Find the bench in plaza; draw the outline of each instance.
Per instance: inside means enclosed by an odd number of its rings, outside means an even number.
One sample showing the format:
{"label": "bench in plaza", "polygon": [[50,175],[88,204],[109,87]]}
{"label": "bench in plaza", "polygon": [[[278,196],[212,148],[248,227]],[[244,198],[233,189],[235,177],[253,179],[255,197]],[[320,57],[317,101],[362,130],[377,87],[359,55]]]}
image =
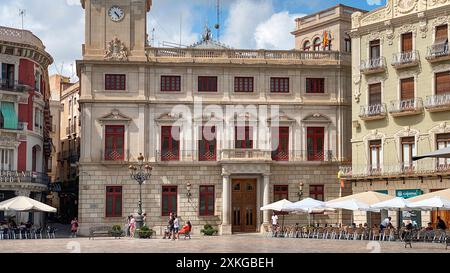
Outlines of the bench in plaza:
{"label": "bench in plaza", "polygon": [[[112,232],[112,228],[109,226],[99,226],[95,227],[91,227],[89,230],[89,239],[97,237],[112,237],[113,233]],[[117,238],[117,236],[113,236],[116,238]]]}

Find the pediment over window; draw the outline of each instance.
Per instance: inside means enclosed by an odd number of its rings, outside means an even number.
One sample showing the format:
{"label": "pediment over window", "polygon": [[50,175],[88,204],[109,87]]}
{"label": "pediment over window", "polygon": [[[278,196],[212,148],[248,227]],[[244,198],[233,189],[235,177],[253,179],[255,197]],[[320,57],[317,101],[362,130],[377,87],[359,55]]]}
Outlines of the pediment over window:
{"label": "pediment over window", "polygon": [[120,122],[129,123],[132,119],[129,117],[121,113],[120,112],[119,110],[115,109],[108,114],[98,119],[99,121],[103,123],[108,122]]}
{"label": "pediment over window", "polygon": [[241,121],[250,122],[258,122],[259,119],[258,119],[257,115],[252,114],[254,113],[246,112],[241,112],[239,113],[235,113],[233,116],[232,121],[239,122],[237,121],[243,122]]}
{"label": "pediment over window", "polygon": [[332,122],[328,117],[324,115],[319,113],[315,113],[315,114],[310,115],[303,119],[302,122],[305,123],[330,123]]}
{"label": "pediment over window", "polygon": [[167,122],[167,123],[180,121],[184,121],[185,119],[182,113],[176,113],[168,112],[161,115],[157,118],[154,120],[157,122]]}
{"label": "pediment over window", "polygon": [[296,120],[292,118],[283,112],[280,112],[280,114],[269,118],[268,121],[270,123],[274,123],[272,122],[278,121],[280,123],[292,123],[296,122]]}
{"label": "pediment over window", "polygon": [[215,116],[217,115],[214,113],[205,113],[201,116],[198,116],[194,118],[194,121],[197,122],[222,122],[224,121],[223,117],[219,116]]}
{"label": "pediment over window", "polygon": [[398,138],[405,137],[416,137],[414,136],[419,135],[419,131],[414,129],[411,129],[408,125],[401,130],[394,134],[394,136]]}

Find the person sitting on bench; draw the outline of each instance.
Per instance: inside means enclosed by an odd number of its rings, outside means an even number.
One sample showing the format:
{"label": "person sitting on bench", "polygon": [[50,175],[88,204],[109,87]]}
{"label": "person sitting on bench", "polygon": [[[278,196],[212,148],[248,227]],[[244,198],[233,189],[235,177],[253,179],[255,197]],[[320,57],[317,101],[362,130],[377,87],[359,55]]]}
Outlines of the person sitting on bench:
{"label": "person sitting on bench", "polygon": [[192,229],[192,226],[190,221],[187,221],[180,231],[179,232],[178,234],[183,235],[185,235],[185,237],[189,237],[190,239],[190,233]]}

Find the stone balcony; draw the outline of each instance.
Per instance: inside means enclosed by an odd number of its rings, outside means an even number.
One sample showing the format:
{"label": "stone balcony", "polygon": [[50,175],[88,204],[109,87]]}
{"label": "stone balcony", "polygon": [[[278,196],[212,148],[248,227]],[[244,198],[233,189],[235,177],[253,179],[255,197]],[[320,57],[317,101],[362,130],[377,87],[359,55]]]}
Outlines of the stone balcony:
{"label": "stone balcony", "polygon": [[36,47],[43,50],[45,49],[45,47],[40,39],[37,37],[31,32],[27,30],[18,29],[1,26],[0,29],[0,40],[15,43],[24,44],[28,44]]}
{"label": "stone balcony", "polygon": [[351,55],[334,51],[309,51],[287,50],[248,50],[226,49],[209,49],[187,48],[159,48],[147,47],[146,52],[149,62],[191,63],[214,63],[237,64],[268,64],[272,63],[297,64],[307,64],[326,65],[339,64],[343,62],[350,65],[351,59]]}
{"label": "stone balcony", "polygon": [[399,69],[407,68],[417,66],[420,62],[419,53],[416,49],[416,51],[406,52],[400,52],[393,55],[392,63],[391,64],[394,68]]}
{"label": "stone balcony", "polygon": [[423,112],[423,102],[421,98],[414,98],[412,99],[391,101],[390,104],[389,113],[394,117],[398,117],[415,115],[420,114]]}
{"label": "stone balcony", "polygon": [[373,166],[369,164],[365,165],[340,166],[340,177],[344,179],[356,179],[354,180],[362,179],[383,179],[409,177],[422,177],[435,176],[450,175],[450,164],[433,159],[434,160],[429,160],[413,162],[404,162],[396,164],[388,164]]}
{"label": "stone balcony", "polygon": [[436,43],[428,47],[426,59],[431,63],[444,61],[449,60],[450,60],[450,55],[447,41],[444,42]]}
{"label": "stone balcony", "polygon": [[360,64],[360,72],[365,75],[379,73],[385,72],[386,70],[386,61],[384,57],[379,57],[377,58],[373,58],[365,60],[362,60]]}
{"label": "stone balcony", "polygon": [[447,93],[439,95],[428,96],[426,100],[425,107],[429,112],[438,112],[449,111],[450,109],[450,93]]}
{"label": "stone balcony", "polygon": [[367,121],[384,119],[387,115],[386,105],[384,104],[376,104],[372,105],[360,106],[360,112],[359,116],[362,120]]}

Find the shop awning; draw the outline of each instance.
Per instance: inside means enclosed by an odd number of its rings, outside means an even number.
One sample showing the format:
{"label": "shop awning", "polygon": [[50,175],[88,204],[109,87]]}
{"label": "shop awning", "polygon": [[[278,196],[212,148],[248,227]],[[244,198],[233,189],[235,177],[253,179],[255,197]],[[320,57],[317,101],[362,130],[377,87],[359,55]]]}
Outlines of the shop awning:
{"label": "shop awning", "polygon": [[17,130],[18,122],[18,118],[15,109],[14,103],[10,102],[1,102],[0,109],[3,116],[4,125],[3,127],[4,129],[8,129]]}

